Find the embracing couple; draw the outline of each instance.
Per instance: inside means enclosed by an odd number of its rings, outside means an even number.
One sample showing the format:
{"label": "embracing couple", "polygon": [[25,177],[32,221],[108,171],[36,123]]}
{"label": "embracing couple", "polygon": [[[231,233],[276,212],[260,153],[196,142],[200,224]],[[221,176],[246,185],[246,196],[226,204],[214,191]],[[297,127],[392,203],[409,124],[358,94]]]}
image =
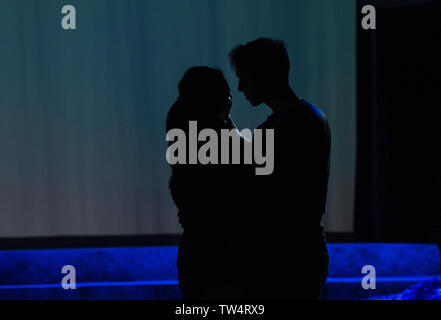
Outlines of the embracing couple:
{"label": "embracing couple", "polygon": [[[257,147],[251,137],[242,137],[229,116],[232,105],[232,99],[229,86],[221,71],[207,67],[195,67],[188,70],[179,83],[179,97],[168,113],[166,127],[167,132],[174,129],[189,131],[189,122],[197,121],[198,132],[208,129],[220,132],[226,129],[236,133],[242,150],[249,148],[264,148],[263,152],[273,152],[274,167],[269,175],[255,175],[255,161],[228,162],[233,164],[221,164],[221,154],[217,163],[193,164],[173,163],[170,184],[171,195],[178,209],[179,222],[184,229],[178,253],[178,270],[179,286],[185,300],[236,299],[318,299],[327,279],[329,260],[322,220],[326,207],[330,152],[330,131],[325,115],[316,107],[296,95],[289,85],[290,62],[284,42],[267,38],[260,38],[247,44],[238,46],[232,50],[229,57],[239,81],[239,89],[245,96],[252,106],[267,105],[273,112],[257,129],[273,130],[273,150],[268,150],[266,142]],[[191,148],[187,148],[186,158],[192,157]],[[217,140],[213,143],[223,144]],[[233,156],[230,151],[227,156]]]}

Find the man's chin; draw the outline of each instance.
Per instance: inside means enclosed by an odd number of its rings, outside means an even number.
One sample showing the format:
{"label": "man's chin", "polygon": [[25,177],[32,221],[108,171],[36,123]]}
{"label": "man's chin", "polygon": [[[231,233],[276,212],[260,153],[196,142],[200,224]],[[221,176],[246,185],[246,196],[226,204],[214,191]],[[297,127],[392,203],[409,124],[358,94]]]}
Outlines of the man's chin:
{"label": "man's chin", "polygon": [[251,99],[247,97],[246,98],[250,104],[254,107],[259,105],[260,104],[262,103],[254,99]]}
{"label": "man's chin", "polygon": [[254,107],[258,106],[264,102],[257,99],[253,99],[246,96],[246,98],[250,104]]}
{"label": "man's chin", "polygon": [[250,104],[254,107],[256,107],[262,104],[264,102],[258,101],[250,101]]}

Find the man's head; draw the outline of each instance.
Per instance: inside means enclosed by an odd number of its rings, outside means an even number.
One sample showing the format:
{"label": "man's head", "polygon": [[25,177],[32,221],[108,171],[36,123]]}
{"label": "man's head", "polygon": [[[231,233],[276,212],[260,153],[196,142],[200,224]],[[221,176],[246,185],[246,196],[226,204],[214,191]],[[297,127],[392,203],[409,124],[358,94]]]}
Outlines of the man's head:
{"label": "man's head", "polygon": [[232,67],[235,69],[239,82],[238,90],[243,92],[245,96],[254,107],[264,102],[273,94],[282,88],[285,88],[289,83],[289,76],[290,62],[284,41],[267,38],[260,38],[244,45],[239,45],[232,50],[229,55]]}

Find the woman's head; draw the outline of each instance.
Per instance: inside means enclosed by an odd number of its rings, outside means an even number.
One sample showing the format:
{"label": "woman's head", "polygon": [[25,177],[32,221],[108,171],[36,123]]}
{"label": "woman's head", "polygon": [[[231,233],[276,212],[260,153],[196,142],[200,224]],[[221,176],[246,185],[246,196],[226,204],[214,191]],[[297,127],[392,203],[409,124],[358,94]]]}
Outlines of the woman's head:
{"label": "woman's head", "polygon": [[200,108],[199,112],[210,114],[215,114],[223,109],[227,108],[228,97],[230,97],[230,89],[228,84],[223,75],[222,71],[204,66],[189,68],[185,73],[178,86],[179,94],[179,98],[184,100],[195,107]]}
{"label": "woman's head", "polygon": [[204,66],[194,67],[187,70],[179,83],[178,89],[179,93],[178,99],[170,111],[169,116],[180,118],[175,120],[198,120],[210,118],[215,118],[221,115],[228,115],[231,107],[231,98],[229,85],[220,70]]}

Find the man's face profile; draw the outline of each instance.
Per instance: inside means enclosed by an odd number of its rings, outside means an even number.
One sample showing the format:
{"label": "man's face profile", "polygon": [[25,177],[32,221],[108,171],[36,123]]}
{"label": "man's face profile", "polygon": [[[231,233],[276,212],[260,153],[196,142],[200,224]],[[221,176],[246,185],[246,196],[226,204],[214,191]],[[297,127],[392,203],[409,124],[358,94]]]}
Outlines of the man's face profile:
{"label": "man's face profile", "polygon": [[261,93],[262,92],[259,88],[257,77],[253,73],[249,71],[245,71],[237,69],[236,75],[239,80],[238,91],[243,92],[246,99],[250,102],[252,106],[257,106],[264,102],[263,101]]}

